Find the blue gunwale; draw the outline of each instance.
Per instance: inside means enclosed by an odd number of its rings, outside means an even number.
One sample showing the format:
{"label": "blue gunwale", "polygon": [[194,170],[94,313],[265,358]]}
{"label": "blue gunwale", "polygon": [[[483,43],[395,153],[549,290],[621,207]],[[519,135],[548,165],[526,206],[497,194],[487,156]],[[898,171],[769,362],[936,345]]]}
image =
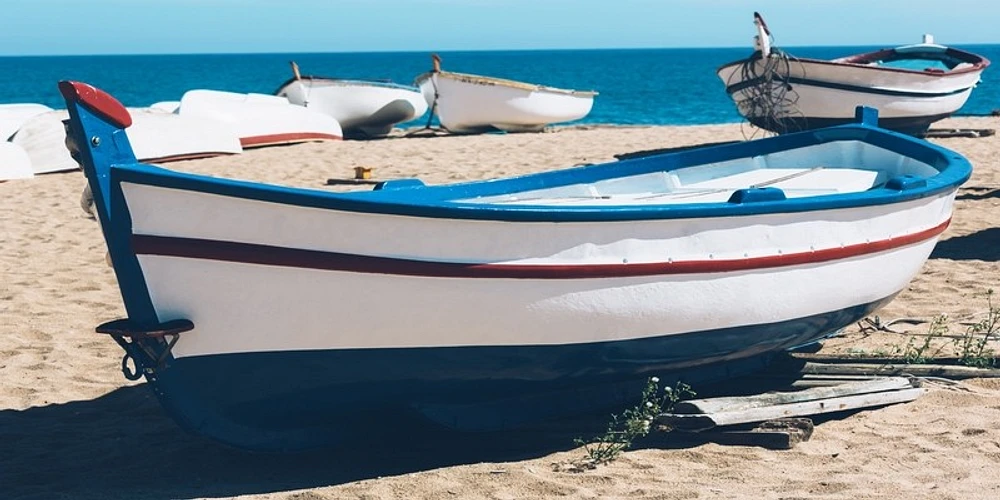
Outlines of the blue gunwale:
{"label": "blue gunwale", "polygon": [[[413,183],[413,187],[346,193],[334,193],[311,189],[286,187],[176,172],[144,164],[116,165],[111,167],[112,184],[127,182],[306,207],[402,216],[523,222],[580,222],[725,217],[826,210],[892,204],[933,196],[956,188],[970,177],[972,168],[968,160],[957,153],[933,144],[866,124],[851,124],[733,144],[501,179],[432,186]],[[857,140],[924,162],[940,172],[927,179],[924,186],[901,190],[883,186],[863,192],[750,203],[693,203],[689,204],[570,206],[489,204],[452,201],[523,191],[555,187],[682,168],[690,166],[756,156],[831,142]]]}

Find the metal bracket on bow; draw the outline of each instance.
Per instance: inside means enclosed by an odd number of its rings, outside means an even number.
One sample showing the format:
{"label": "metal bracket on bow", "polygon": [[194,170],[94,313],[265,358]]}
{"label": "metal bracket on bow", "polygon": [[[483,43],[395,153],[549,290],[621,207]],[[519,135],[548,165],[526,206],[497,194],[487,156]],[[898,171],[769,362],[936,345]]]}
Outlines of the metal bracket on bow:
{"label": "metal bracket on bow", "polygon": [[[122,371],[125,377],[130,380],[138,380],[144,374],[152,374],[163,367],[181,333],[192,330],[195,326],[190,320],[182,319],[174,320],[146,327],[137,325],[128,319],[119,319],[99,325],[96,332],[110,335],[126,352],[122,362]],[[129,358],[133,362],[135,370],[129,368]]]}

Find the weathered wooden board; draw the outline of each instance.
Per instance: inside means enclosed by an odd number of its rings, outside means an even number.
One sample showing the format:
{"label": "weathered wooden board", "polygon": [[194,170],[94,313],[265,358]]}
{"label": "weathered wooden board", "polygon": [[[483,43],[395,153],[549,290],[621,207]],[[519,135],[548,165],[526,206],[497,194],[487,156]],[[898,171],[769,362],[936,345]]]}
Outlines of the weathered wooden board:
{"label": "weathered wooden board", "polygon": [[821,387],[789,392],[774,392],[750,396],[728,397],[688,400],[676,403],[671,413],[678,414],[702,414],[718,412],[730,412],[748,409],[853,395],[873,393],[914,388],[914,383],[910,379],[899,377],[886,377],[839,384],[827,387]]}
{"label": "weathered wooden board", "polygon": [[698,431],[724,426],[766,421],[779,418],[814,415],[848,410],[878,407],[911,401],[916,399],[926,391],[921,388],[907,389],[876,393],[855,395],[753,408],[700,414],[663,414],[656,418],[657,423],[669,426],[679,430]]}
{"label": "weathered wooden board", "polygon": [[764,422],[749,430],[714,430],[697,434],[709,441],[726,445],[757,446],[772,449],[789,449],[801,442],[807,441],[811,438],[814,428],[813,422],[807,418],[784,418]]}
{"label": "weathered wooden board", "polygon": [[969,378],[1000,378],[1000,369],[986,369],[963,366],[920,364],[877,364],[833,363],[818,363],[806,362],[799,371],[804,374],[829,375],[879,375],[883,376],[898,375],[929,376],[960,379]]}

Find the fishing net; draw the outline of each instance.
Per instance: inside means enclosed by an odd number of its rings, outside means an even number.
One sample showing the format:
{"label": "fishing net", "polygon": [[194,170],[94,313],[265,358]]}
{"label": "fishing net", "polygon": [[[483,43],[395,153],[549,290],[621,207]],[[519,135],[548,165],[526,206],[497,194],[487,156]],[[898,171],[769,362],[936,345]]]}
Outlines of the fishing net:
{"label": "fishing net", "polygon": [[[770,55],[764,58],[759,50],[741,63],[730,79],[739,82],[739,89],[733,92],[733,97],[741,114],[751,122],[750,131],[742,130],[745,138],[754,138],[764,130],[779,134],[806,129],[806,118],[797,107],[798,95],[792,88],[790,81],[793,65],[797,63],[797,59],[776,48],[772,48]],[[727,85],[734,85],[731,80]]]}

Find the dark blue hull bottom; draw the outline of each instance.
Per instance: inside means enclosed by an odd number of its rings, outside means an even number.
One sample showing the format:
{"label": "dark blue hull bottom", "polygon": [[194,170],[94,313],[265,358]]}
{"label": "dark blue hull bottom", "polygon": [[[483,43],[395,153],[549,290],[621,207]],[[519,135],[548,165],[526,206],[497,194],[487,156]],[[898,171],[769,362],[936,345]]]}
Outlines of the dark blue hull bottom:
{"label": "dark blue hull bottom", "polygon": [[766,325],[747,326],[636,340],[581,345],[372,349],[233,354],[185,358],[172,361],[168,367],[147,378],[168,412],[186,429],[237,447],[264,450],[293,450],[349,443],[385,426],[406,421],[426,419],[462,430],[498,430],[543,420],[634,403],[647,377],[658,376],[667,384],[679,379],[693,386],[743,375],[763,368],[771,355],[821,339],[847,325],[854,323],[892,299],[888,298],[820,315]]}
{"label": "dark blue hull bottom", "polygon": [[[757,127],[777,133],[788,133],[820,128],[856,123],[856,118],[853,116],[841,118],[792,117],[777,119],[758,117],[748,118],[751,124]],[[945,114],[897,118],[879,118],[878,123],[879,127],[914,136],[920,137],[924,136],[932,123],[948,117],[951,113]]]}

